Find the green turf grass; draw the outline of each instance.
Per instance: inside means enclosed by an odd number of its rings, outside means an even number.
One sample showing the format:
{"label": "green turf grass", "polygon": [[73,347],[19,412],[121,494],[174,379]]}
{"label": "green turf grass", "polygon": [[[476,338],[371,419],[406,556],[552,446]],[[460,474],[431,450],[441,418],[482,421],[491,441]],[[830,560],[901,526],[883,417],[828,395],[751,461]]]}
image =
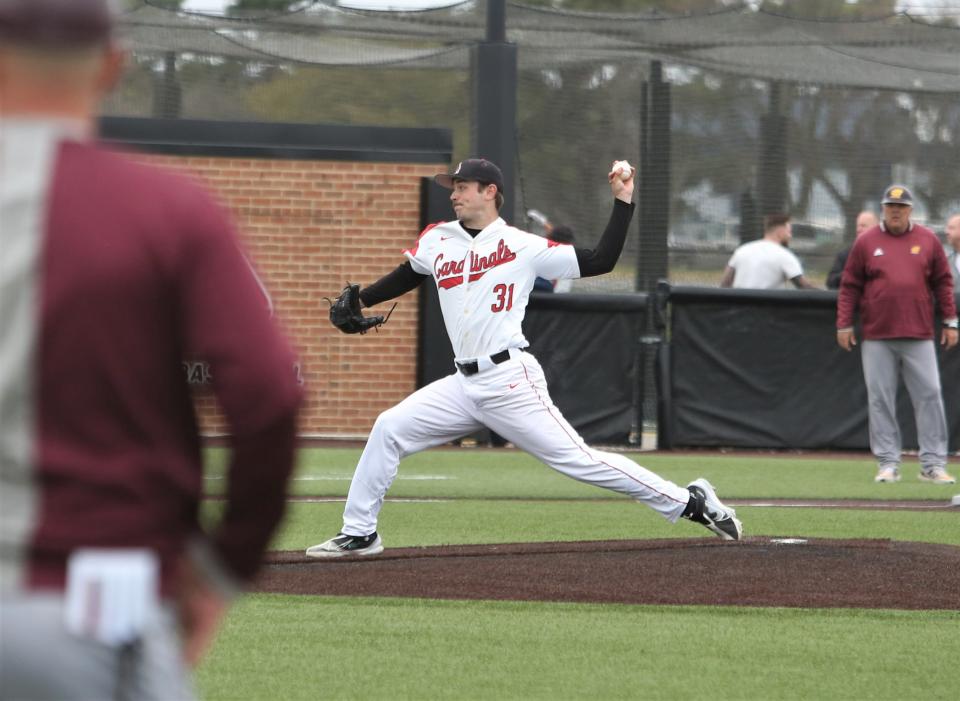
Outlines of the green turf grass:
{"label": "green turf grass", "polygon": [[948,612],[929,612],[583,605],[530,602],[466,602],[399,599],[351,599],[259,595],[248,597],[233,610],[214,650],[199,670],[198,686],[205,699],[645,699],[956,699],[959,614]]}
{"label": "green turf grass", "polygon": [[[722,497],[739,498],[903,499],[947,499],[960,488],[919,482],[915,477],[919,469],[915,461],[904,463],[903,481],[896,484],[874,484],[875,464],[870,460],[848,458],[833,460],[812,457],[789,457],[773,454],[735,456],[706,453],[685,455],[630,453],[632,459],[668,479],[683,485],[702,475],[710,479]],[[607,490],[577,482],[548,468],[532,457],[518,450],[454,449],[435,449],[402,460],[398,477],[389,493],[390,497],[517,497],[550,498],[574,497],[602,499],[622,497]],[[291,494],[345,496],[361,450],[336,448],[332,449],[305,449],[299,452],[298,466]],[[224,450],[218,449],[209,452],[212,468],[208,471],[207,490],[215,494],[222,491]]]}
{"label": "green turf grass", "polygon": [[[257,595],[239,602],[214,650],[197,675],[202,696],[209,699],[531,699],[677,699],[699,697],[723,699],[953,699],[960,682],[960,612],[939,612],[579,605],[524,602],[456,602]],[[380,526],[388,547],[467,543],[713,536],[688,521],[671,525],[644,506],[552,473],[524,454],[511,451],[436,451],[413,456],[401,465],[401,476],[392,491],[383,511]],[[960,489],[916,483],[909,468],[902,484],[874,485],[872,462],[774,456],[642,455],[639,461],[680,484],[702,474],[712,479],[723,497],[946,499]],[[885,538],[960,544],[960,510],[930,512],[738,506],[748,535]],[[340,527],[343,502],[292,503],[273,547],[297,550],[328,538]],[[298,474],[318,478],[294,483],[299,493],[344,496],[359,450],[302,451]],[[207,504],[208,516],[219,511],[221,504]],[[223,480],[207,482],[215,490]],[[222,450],[212,454],[222,464]]]}
{"label": "green turf grass", "polygon": [[[620,501],[548,502],[502,501],[387,502],[381,514],[379,529],[387,547],[400,547],[449,544],[591,540],[715,537],[702,526],[685,520],[672,525],[650,509],[624,498]],[[738,507],[738,514],[744,524],[745,535],[788,537],[799,536],[833,538],[878,538],[960,545],[960,510],[928,512],[839,509],[801,509]],[[290,504],[286,519],[274,544],[275,549],[301,549],[332,537],[342,525],[343,502]]]}

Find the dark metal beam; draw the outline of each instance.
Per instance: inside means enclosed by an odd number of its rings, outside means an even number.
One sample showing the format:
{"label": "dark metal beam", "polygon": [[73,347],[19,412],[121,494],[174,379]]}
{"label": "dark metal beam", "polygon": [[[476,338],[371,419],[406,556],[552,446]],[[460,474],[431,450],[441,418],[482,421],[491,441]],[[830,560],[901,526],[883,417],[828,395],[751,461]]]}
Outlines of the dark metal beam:
{"label": "dark metal beam", "polygon": [[491,42],[502,42],[506,41],[506,0],[487,0],[487,24],[486,41]]}
{"label": "dark metal beam", "polygon": [[662,80],[662,66],[658,60],[651,63],[650,78],[646,83],[642,103],[641,167],[639,187],[640,229],[638,271],[636,285],[638,291],[652,292],[658,281],[667,278],[669,269],[667,244],[670,222],[671,182],[670,174],[671,162],[671,136],[670,127],[672,107],[670,85]]}
{"label": "dark metal beam", "polygon": [[398,162],[448,164],[452,156],[453,133],[447,129],[298,124],[261,122],[244,122],[178,119],[174,120],[130,117],[102,117],[99,123],[99,134],[104,141],[131,146],[141,151],[166,154],[311,160],[351,160],[369,162]]}
{"label": "dark metal beam", "polygon": [[761,217],[771,214],[784,212],[787,202],[787,147],[788,129],[786,117],[781,114],[781,102],[782,94],[780,82],[771,82],[770,89],[768,112],[761,120],[761,149],[757,183],[758,205]]}
{"label": "dark metal beam", "polygon": [[505,41],[505,0],[488,0],[487,29],[487,40],[478,45],[473,54],[474,115],[473,120],[473,155],[486,158],[498,164],[503,172],[505,189],[503,206],[500,211],[501,216],[510,223],[514,223],[516,149],[515,131],[516,127],[517,46]]}

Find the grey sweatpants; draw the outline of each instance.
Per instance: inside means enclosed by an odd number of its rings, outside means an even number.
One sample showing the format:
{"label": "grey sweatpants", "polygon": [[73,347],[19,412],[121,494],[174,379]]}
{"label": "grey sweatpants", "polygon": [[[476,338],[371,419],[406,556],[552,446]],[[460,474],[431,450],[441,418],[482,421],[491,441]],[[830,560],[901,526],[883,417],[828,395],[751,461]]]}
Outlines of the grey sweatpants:
{"label": "grey sweatpants", "polygon": [[5,595],[0,601],[0,688],[4,700],[72,699],[116,701],[180,701],[194,698],[193,689],[182,659],[172,607],[165,606],[139,641],[123,647],[114,647],[72,635],[65,628],[63,596],[54,593]]}
{"label": "grey sweatpants", "polygon": [[927,470],[947,465],[947,425],[934,340],[893,339],[889,340],[865,340],[862,345],[862,362],[868,397],[869,432],[871,449],[881,468],[898,466],[901,459],[901,437],[896,415],[896,397],[899,377],[901,372],[912,403],[916,420],[921,468]]}

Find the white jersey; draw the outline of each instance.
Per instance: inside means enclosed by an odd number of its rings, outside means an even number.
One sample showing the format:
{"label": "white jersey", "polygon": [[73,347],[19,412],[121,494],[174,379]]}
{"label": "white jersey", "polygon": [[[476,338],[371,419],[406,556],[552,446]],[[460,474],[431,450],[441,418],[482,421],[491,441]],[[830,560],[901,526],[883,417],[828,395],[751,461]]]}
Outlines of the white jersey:
{"label": "white jersey", "polygon": [[733,288],[774,289],[785,287],[786,282],[804,273],[801,263],[790,250],[783,246],[764,239],[761,239],[744,244],[735,250],[727,265],[735,270]]}
{"label": "white jersey", "polygon": [[414,248],[403,251],[415,272],[434,277],[446,329],[457,361],[470,361],[511,348],[522,348],[529,345],[522,333],[522,323],[530,294],[537,276],[549,279],[579,278],[580,272],[573,246],[554,242],[508,225],[499,217],[473,238],[463,228],[458,221],[446,222],[425,229]]}

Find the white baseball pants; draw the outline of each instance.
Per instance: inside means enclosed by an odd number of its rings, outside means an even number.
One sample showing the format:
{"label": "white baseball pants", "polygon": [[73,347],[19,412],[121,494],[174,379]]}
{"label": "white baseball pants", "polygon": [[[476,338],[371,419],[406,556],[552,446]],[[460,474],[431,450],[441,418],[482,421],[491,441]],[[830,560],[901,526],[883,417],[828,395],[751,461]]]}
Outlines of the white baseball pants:
{"label": "white baseball pants", "polygon": [[689,497],[687,489],[664,479],[622,455],[591,449],[561,414],[550,398],[541,366],[531,354],[511,349],[511,359],[499,365],[481,363],[479,373],[467,377],[459,372],[425,386],[379,416],[373,427],[353,478],[345,507],[343,533],[351,535],[366,535],[376,531],[378,515],[387,491],[396,477],[400,460],[407,456],[470,434],[485,426],[555,470],[580,481],[625,494],[649,506],[673,523],[678,519],[686,507]]}

